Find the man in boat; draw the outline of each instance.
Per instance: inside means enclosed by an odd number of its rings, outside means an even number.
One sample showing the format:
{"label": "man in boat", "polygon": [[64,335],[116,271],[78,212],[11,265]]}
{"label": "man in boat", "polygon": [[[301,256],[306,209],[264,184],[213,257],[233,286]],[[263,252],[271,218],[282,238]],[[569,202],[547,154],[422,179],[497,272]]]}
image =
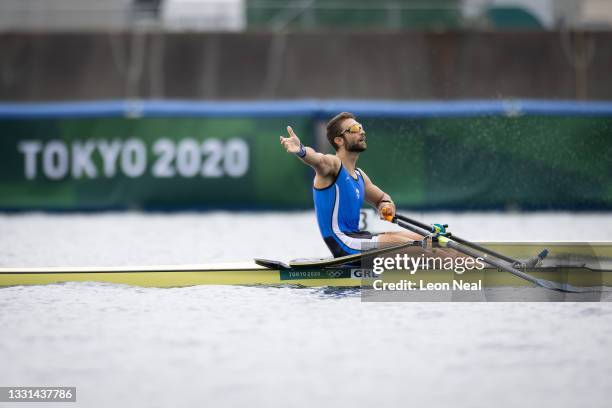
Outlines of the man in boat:
{"label": "man in boat", "polygon": [[327,139],[335,150],[336,154],[323,154],[303,145],[290,126],[287,127],[288,137],[280,136],[280,142],[287,152],[294,154],[303,162],[314,169],[313,195],[318,224],[324,240],[334,257],[338,257],[388,245],[395,245],[421,239],[420,235],[408,231],[388,232],[376,235],[359,229],[360,210],[364,200],[376,208],[381,218],[389,220],[395,216],[395,205],[391,197],[373,183],[364,171],[356,166],[359,155],[367,149],[366,132],[353,114],[343,111],[329,121],[326,128]]}

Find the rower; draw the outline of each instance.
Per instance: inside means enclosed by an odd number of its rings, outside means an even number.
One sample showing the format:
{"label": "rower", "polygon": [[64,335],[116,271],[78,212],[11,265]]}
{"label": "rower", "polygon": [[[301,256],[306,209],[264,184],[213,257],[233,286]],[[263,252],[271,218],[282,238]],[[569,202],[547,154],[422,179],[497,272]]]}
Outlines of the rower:
{"label": "rower", "polygon": [[335,150],[335,154],[323,154],[303,145],[291,127],[287,127],[288,137],[280,136],[280,142],[287,152],[294,154],[304,163],[313,168],[315,172],[313,183],[313,196],[319,229],[324,240],[334,257],[338,257],[388,245],[394,245],[422,239],[421,235],[408,231],[388,232],[377,234],[359,230],[360,210],[364,200],[376,208],[380,217],[389,221],[394,220],[396,208],[392,198],[373,183],[363,170],[356,167],[359,155],[367,149],[366,132],[353,114],[348,112],[342,112],[331,119],[326,126],[327,139]]}

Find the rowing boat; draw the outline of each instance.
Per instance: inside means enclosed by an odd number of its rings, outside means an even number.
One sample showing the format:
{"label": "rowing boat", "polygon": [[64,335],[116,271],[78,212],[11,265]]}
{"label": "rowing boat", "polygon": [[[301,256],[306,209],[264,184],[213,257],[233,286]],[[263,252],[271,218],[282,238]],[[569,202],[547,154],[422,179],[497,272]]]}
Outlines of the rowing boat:
{"label": "rowing boat", "polygon": [[[237,263],[190,265],[163,265],[132,267],[59,267],[33,268],[0,268],[0,286],[39,285],[69,282],[99,282],[149,287],[178,287],[200,285],[290,285],[310,287],[366,287],[377,279],[392,282],[407,278],[428,283],[444,282],[459,279],[465,282],[480,282],[484,287],[533,285],[519,277],[495,268],[475,269],[459,274],[452,270],[419,270],[411,276],[407,271],[387,271],[381,275],[374,275],[371,270],[361,268],[348,262],[344,264],[336,260],[324,260],[290,262],[286,265],[281,262],[257,263],[253,261]],[[544,248],[549,249],[549,255],[542,264],[528,271],[535,277],[578,286],[612,286],[612,243],[479,243],[486,248],[504,253],[517,259],[527,259]]]}

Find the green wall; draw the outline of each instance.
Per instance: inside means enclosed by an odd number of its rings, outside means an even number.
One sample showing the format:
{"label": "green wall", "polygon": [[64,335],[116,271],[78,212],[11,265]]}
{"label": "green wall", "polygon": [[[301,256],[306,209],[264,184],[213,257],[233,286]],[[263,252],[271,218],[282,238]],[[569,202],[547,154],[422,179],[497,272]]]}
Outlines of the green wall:
{"label": "green wall", "polygon": [[521,117],[498,117],[487,116],[466,118],[398,119],[371,119],[362,121],[369,132],[369,148],[358,164],[384,189],[393,192],[394,197],[402,206],[424,208],[459,209],[482,208],[513,209],[562,209],[612,208],[612,118],[527,116]]}
{"label": "green wall", "polygon": [[141,114],[129,114],[121,104],[101,105],[92,111],[88,105],[31,107],[24,111],[22,106],[0,106],[0,210],[73,210],[123,208],[174,209],[197,208],[289,209],[312,208],[311,186],[312,170],[284,151],[278,141],[290,123],[304,143],[324,151],[330,149],[322,133],[326,119],[339,111],[353,109],[368,133],[368,150],[362,154],[358,164],[376,184],[391,195],[400,207],[412,209],[527,209],[612,210],[612,116],[610,107],[599,104],[585,110],[585,105],[551,104],[557,110],[545,111],[536,103],[529,110],[496,111],[501,105],[476,103],[464,105],[438,104],[431,109],[416,104],[394,111],[394,105],[320,105],[310,102],[271,104],[244,103],[236,110],[234,105],[208,106],[203,110],[188,103],[181,105],[147,105]]}

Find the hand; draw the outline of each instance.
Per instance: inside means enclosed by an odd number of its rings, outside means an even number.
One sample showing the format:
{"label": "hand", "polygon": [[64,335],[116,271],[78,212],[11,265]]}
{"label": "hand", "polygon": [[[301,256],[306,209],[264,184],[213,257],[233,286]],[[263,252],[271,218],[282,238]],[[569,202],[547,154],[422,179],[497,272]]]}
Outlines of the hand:
{"label": "hand", "polygon": [[388,221],[392,221],[395,216],[396,212],[396,209],[394,203],[385,201],[381,203],[378,209],[380,219]]}
{"label": "hand", "polygon": [[299,152],[300,150],[301,143],[299,139],[295,134],[290,126],[288,126],[287,131],[290,136],[286,138],[280,135],[280,141],[281,145],[285,148],[288,153],[292,153],[294,154]]}

